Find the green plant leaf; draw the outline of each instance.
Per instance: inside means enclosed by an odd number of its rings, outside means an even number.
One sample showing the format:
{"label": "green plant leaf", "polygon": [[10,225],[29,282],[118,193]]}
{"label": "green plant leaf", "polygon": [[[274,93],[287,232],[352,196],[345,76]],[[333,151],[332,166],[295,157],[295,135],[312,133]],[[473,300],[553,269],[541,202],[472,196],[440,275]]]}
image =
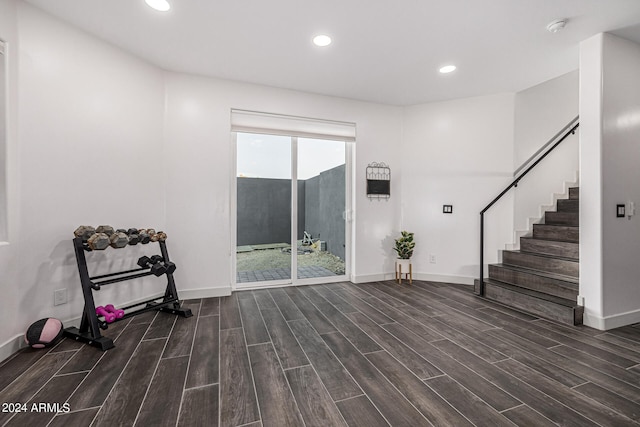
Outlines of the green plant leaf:
{"label": "green plant leaf", "polygon": [[415,246],[414,237],[414,233],[406,231],[401,231],[401,237],[395,240],[395,245],[394,249],[400,259],[410,259],[413,253]]}

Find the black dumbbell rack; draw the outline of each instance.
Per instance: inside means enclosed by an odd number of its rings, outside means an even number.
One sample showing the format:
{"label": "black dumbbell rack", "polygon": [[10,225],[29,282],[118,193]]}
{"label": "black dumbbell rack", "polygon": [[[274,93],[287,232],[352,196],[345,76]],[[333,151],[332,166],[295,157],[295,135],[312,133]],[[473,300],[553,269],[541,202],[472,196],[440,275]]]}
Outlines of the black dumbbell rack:
{"label": "black dumbbell rack", "polygon": [[[72,327],[65,328],[64,335],[75,340],[80,341],[99,348],[104,351],[114,347],[113,340],[102,335],[100,329],[108,329],[108,324],[98,318],[92,291],[98,291],[103,286],[152,275],[151,267],[145,267],[90,277],[87,266],[85,252],[91,251],[88,245],[80,238],[74,238],[73,241],[83,294],[85,302],[81,320],[80,328]],[[135,304],[119,308],[125,310],[125,316],[113,322],[121,321],[136,315],[153,310],[161,311],[186,317],[192,317],[192,310],[181,308],[172,273],[165,273],[167,280],[167,284],[164,296],[154,298]],[[160,240],[159,245],[164,262],[170,262],[165,242]],[[136,307],[142,307],[132,311],[127,311]]]}

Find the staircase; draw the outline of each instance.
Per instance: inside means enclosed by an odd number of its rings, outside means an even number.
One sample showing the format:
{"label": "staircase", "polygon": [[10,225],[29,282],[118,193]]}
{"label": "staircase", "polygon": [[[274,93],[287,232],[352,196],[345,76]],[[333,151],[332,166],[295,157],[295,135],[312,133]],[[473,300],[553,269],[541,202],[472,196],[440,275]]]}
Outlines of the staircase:
{"label": "staircase", "polygon": [[[566,324],[577,325],[582,324],[583,307],[576,304],[578,292],[579,274],[579,187],[569,188],[569,198],[557,201],[556,211],[544,213],[544,224],[534,224],[532,235],[520,237],[520,251],[503,251],[503,260],[501,264],[489,265],[489,278],[485,280],[485,297],[511,307]],[[476,280],[476,288],[480,284]]]}

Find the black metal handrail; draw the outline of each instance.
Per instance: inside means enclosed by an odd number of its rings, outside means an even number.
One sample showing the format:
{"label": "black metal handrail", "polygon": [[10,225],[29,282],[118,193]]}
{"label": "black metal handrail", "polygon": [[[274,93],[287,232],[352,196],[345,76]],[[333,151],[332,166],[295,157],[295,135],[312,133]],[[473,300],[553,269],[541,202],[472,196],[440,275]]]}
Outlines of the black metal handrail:
{"label": "black metal handrail", "polygon": [[[570,135],[575,134],[576,129],[579,127],[578,117],[574,118],[563,130],[569,128],[567,132],[562,135],[562,131],[557,134],[545,145],[545,147],[552,143],[561,133],[562,137],[559,139],[545,152],[523,172],[518,176],[496,197],[480,212],[480,266],[479,287],[477,291],[477,295],[484,296],[485,285],[484,282],[484,214],[512,188],[517,186],[520,180],[525,176]],[[535,157],[539,152],[539,151],[533,156]]]}

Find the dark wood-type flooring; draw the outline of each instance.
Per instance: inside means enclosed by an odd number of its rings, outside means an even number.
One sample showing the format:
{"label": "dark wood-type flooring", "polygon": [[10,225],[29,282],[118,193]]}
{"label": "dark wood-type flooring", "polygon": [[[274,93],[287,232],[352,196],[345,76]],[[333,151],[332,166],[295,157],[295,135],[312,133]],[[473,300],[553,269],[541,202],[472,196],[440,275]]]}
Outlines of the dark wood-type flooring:
{"label": "dark wood-type flooring", "polygon": [[[195,315],[187,319],[163,313],[148,313],[112,325],[105,333],[115,339],[116,348],[106,352],[66,339],[50,350],[24,350],[0,365],[0,426],[276,426],[500,426],[626,426],[640,423],[640,327],[630,326],[606,332],[583,327],[569,327],[523,314],[473,296],[470,287],[417,281],[412,286],[385,282],[355,285],[345,283],[239,292],[229,297],[185,301]],[[32,403],[66,403],[71,411],[51,409],[33,412]],[[14,403],[25,404],[25,412],[16,413]]]}

